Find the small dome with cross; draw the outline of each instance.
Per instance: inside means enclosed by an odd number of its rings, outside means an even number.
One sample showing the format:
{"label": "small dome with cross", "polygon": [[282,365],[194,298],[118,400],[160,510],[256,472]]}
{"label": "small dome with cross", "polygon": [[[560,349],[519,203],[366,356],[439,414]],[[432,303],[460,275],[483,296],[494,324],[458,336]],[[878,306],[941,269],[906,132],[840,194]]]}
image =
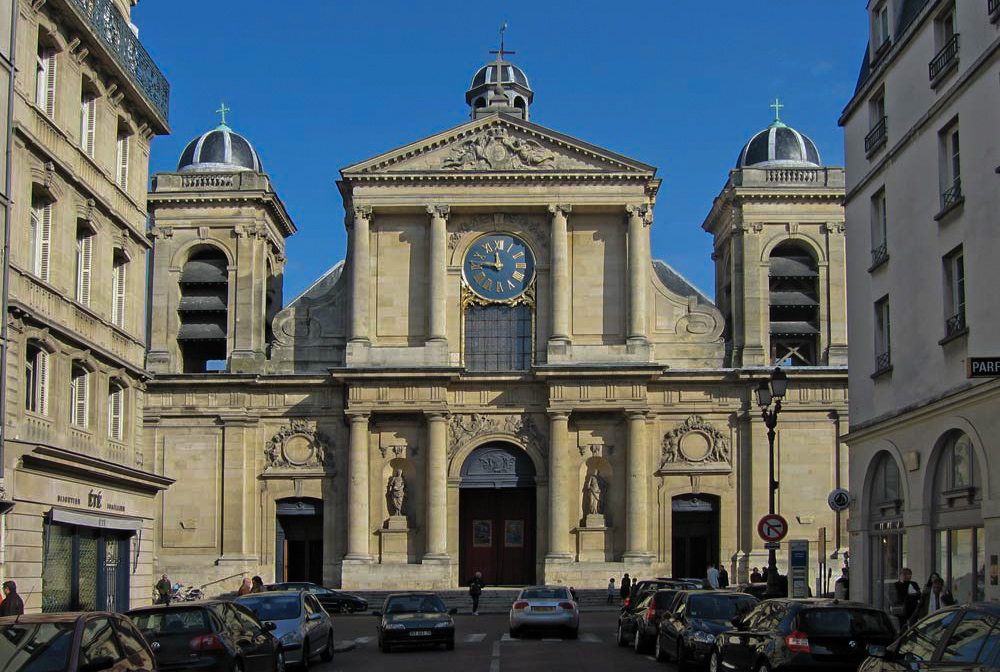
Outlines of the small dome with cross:
{"label": "small dome with cross", "polygon": [[501,30],[500,48],[489,52],[496,55],[495,60],[480,67],[474,75],[469,88],[466,92],[466,102],[470,106],[472,119],[499,112],[529,119],[529,108],[534,96],[527,77],[522,69],[506,60],[504,56],[516,53],[503,48],[503,33],[507,27],[505,23]]}
{"label": "small dome with cross", "polygon": [[775,109],[775,120],[765,129],[755,134],[742,148],[736,166],[737,168],[754,167],[818,167],[822,165],[819,153],[813,141],[806,135],[788,126],[781,121],[779,112],[783,105],[777,100],[770,106]]}
{"label": "small dome with cross", "polygon": [[224,104],[217,112],[221,114],[221,123],[216,127],[202,134],[191,141],[182,153],[177,168],[178,172],[219,172],[246,171],[263,172],[262,163],[255,149],[247,139],[232,130],[225,122],[225,113],[230,110]]}

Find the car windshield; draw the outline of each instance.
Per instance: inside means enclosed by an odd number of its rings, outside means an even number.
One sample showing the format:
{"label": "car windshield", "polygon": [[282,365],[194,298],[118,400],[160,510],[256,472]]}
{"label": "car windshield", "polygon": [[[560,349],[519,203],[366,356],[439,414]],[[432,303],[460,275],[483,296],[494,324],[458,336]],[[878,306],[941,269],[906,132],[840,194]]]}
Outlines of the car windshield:
{"label": "car windshield", "polygon": [[710,620],[730,621],[736,615],[745,613],[758,603],[755,599],[749,596],[731,595],[703,595],[701,596],[692,596],[689,601],[688,610],[689,617]]}
{"label": "car windshield", "polygon": [[237,598],[235,602],[242,605],[255,612],[259,620],[264,621],[288,620],[299,618],[301,611],[300,598],[298,594],[282,595],[272,595],[258,594]]}
{"label": "car windshield", "polygon": [[61,672],[68,668],[69,656],[75,623],[15,623],[8,625],[0,626],[0,672]]}
{"label": "car windshield", "polygon": [[444,604],[437,595],[402,595],[388,598],[384,610],[386,614],[413,613],[444,613],[446,610]]}
{"label": "car windshield", "polygon": [[128,614],[136,626],[144,635],[149,634],[161,635],[178,634],[190,635],[210,632],[211,628],[205,611],[200,608],[191,608],[173,609],[158,609],[132,612]]}
{"label": "car windshield", "polygon": [[810,636],[835,635],[857,636],[863,634],[879,634],[892,635],[894,630],[885,614],[881,611],[857,609],[811,609],[803,611],[799,616],[800,628]]}
{"label": "car windshield", "polygon": [[564,600],[569,599],[569,594],[567,589],[563,588],[541,588],[537,589],[526,589],[521,592],[520,599],[555,599]]}

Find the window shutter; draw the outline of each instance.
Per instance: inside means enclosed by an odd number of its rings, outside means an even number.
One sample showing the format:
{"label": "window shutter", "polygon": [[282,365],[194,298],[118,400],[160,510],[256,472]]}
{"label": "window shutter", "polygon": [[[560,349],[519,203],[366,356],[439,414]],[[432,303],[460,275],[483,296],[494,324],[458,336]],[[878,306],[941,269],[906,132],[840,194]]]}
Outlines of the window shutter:
{"label": "window shutter", "polygon": [[35,391],[37,398],[37,412],[43,415],[47,415],[47,397],[48,379],[47,375],[48,369],[48,353],[43,349],[39,349],[36,364],[36,383],[37,387]]}
{"label": "window shutter", "polygon": [[112,315],[112,323],[119,327],[124,328],[125,324],[126,292],[127,262],[123,260],[116,262],[113,269],[113,283],[112,292],[113,296]]}
{"label": "window shutter", "polygon": [[82,428],[88,428],[89,408],[89,374],[85,372],[74,376],[73,381],[73,413],[72,422]]}
{"label": "window shutter", "polygon": [[38,276],[44,281],[48,281],[49,277],[50,244],[51,236],[51,228],[52,208],[51,204],[47,204],[41,208],[41,228],[38,239],[38,253],[36,271]]}
{"label": "window shutter", "polygon": [[96,127],[96,98],[86,94],[81,104],[81,147],[87,155],[93,157]]}
{"label": "window shutter", "polygon": [[119,139],[118,144],[118,184],[123,189],[128,189],[128,174],[129,152],[129,144],[130,136],[126,135],[122,135]]}
{"label": "window shutter", "polygon": [[90,306],[90,292],[92,269],[92,259],[93,235],[85,235],[79,239],[79,245],[77,301],[84,306]]}
{"label": "window shutter", "polygon": [[112,384],[109,396],[109,438],[119,441],[122,440],[123,434],[122,430],[124,390],[116,384]]}
{"label": "window shutter", "polygon": [[45,57],[46,62],[45,77],[45,111],[47,116],[54,119],[55,113],[56,81],[56,54],[52,53]]}

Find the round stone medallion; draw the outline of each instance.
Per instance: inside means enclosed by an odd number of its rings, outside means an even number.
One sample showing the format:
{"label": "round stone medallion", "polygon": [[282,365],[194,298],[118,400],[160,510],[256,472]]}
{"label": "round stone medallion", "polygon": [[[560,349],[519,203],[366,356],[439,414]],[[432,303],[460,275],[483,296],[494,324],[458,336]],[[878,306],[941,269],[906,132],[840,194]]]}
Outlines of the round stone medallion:
{"label": "round stone medallion", "polygon": [[307,463],[313,456],[314,452],[311,439],[304,435],[299,434],[289,437],[285,442],[283,448],[283,452],[286,459],[289,463],[299,465]]}
{"label": "round stone medallion", "polygon": [[694,462],[702,461],[708,457],[711,451],[712,445],[711,438],[703,432],[697,431],[690,431],[681,438],[679,449],[684,459]]}

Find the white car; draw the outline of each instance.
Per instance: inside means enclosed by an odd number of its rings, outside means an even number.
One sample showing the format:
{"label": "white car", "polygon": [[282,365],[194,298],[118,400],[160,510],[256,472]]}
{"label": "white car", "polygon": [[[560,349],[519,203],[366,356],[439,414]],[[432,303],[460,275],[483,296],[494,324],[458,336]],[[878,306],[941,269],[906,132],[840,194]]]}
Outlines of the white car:
{"label": "white car", "polygon": [[512,605],[509,618],[509,633],[512,638],[520,637],[522,632],[528,630],[557,630],[565,632],[572,640],[578,636],[579,624],[579,609],[568,588],[560,586],[530,586],[522,589]]}
{"label": "white car", "polygon": [[280,641],[287,664],[308,667],[308,663],[315,655],[320,655],[323,661],[332,661],[335,644],[332,620],[314,596],[306,591],[269,591],[237,597],[234,602],[254,611],[260,621],[274,622],[275,628],[271,634]]}

